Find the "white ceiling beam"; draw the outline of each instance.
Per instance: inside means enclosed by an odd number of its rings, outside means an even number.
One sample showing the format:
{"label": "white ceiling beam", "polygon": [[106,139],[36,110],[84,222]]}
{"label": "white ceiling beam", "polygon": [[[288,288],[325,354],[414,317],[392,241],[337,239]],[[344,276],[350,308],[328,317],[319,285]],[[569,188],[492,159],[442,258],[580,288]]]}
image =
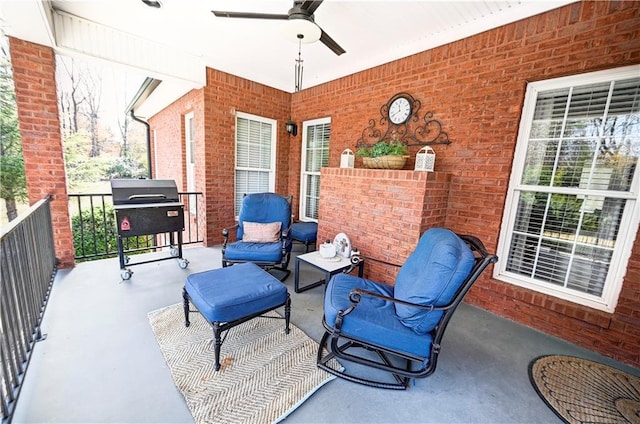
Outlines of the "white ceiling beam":
{"label": "white ceiling beam", "polygon": [[172,47],[165,45],[75,16],[64,12],[53,10],[53,17],[56,45],[58,50],[84,55],[135,68],[159,79],[169,78],[183,80],[192,84],[195,89],[206,85],[206,69],[201,58]]}

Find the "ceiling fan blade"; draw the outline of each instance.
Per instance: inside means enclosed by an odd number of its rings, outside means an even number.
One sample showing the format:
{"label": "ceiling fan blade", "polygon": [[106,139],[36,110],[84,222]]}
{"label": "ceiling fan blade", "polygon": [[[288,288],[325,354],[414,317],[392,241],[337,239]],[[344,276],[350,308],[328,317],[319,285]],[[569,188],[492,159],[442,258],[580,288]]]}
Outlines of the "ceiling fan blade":
{"label": "ceiling fan blade", "polygon": [[323,0],[316,0],[314,1],[308,0],[302,2],[301,7],[301,8],[305,10],[311,15],[313,14],[318,7],[322,4]]}
{"label": "ceiling fan blade", "polygon": [[320,41],[324,44],[330,49],[338,56],[347,52],[339,45],[323,30],[322,30],[321,34]]}
{"label": "ceiling fan blade", "polygon": [[217,11],[212,11],[213,14],[218,17],[233,18],[259,19],[287,20],[290,17],[286,14],[269,14],[261,13],[239,12]]}

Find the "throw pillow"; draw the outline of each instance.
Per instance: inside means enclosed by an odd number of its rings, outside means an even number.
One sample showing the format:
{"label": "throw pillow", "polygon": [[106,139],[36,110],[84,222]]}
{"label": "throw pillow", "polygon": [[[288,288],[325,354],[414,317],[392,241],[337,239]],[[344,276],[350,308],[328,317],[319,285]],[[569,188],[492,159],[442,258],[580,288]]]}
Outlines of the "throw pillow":
{"label": "throw pillow", "polygon": [[243,232],[242,241],[246,242],[267,243],[278,242],[280,239],[281,228],[282,222],[262,223],[244,221],[243,226]]}

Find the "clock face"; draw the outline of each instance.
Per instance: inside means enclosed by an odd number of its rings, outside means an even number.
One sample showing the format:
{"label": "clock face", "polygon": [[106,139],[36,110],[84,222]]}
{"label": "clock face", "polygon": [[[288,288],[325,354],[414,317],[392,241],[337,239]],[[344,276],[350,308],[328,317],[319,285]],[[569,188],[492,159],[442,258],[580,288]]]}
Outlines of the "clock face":
{"label": "clock face", "polygon": [[388,115],[390,121],[394,124],[401,124],[407,121],[411,115],[411,111],[412,107],[410,101],[405,97],[399,97],[392,102],[389,108]]}

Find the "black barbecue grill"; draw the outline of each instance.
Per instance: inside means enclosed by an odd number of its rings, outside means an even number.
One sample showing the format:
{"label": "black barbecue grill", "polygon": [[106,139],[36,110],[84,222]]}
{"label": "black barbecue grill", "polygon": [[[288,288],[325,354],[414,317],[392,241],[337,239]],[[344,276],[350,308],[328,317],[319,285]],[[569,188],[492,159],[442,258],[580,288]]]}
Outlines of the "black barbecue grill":
{"label": "black barbecue grill", "polygon": [[[118,238],[118,251],[122,279],[129,279],[133,273],[126,265],[136,265],[170,259],[177,258],[180,268],[185,269],[189,262],[182,257],[182,232],[184,228],[184,207],[180,201],[175,181],[171,180],[115,179],[111,181],[113,201],[115,210]],[[123,238],[147,235],[165,234],[169,234],[170,257],[144,261],[133,264],[129,263],[130,258],[125,256]],[[174,244],[174,233],[177,233],[177,245]]]}

